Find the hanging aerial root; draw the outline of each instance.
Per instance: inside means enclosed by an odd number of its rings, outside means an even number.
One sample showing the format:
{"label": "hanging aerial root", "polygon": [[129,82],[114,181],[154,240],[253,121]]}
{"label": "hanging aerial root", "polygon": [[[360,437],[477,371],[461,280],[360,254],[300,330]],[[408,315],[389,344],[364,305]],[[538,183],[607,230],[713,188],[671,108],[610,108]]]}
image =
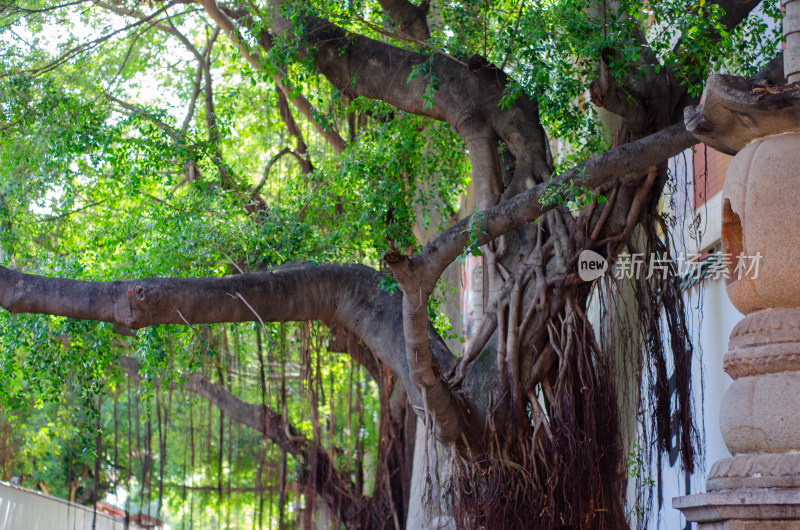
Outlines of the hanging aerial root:
{"label": "hanging aerial root", "polygon": [[[616,395],[613,385],[610,359],[598,348],[596,340],[586,337],[594,334],[582,311],[574,311],[570,301],[564,311],[548,320],[549,333],[540,358],[549,357],[556,363],[551,369],[535,371],[540,380],[531,385],[526,381],[522,388],[530,388],[515,398],[508,392],[499,395],[488,418],[487,439],[478,453],[468,450],[450,451],[446,501],[458,528],[550,529],[563,527],[583,529],[627,528],[622,501],[622,457]],[[496,415],[504,419],[494,421]]]}

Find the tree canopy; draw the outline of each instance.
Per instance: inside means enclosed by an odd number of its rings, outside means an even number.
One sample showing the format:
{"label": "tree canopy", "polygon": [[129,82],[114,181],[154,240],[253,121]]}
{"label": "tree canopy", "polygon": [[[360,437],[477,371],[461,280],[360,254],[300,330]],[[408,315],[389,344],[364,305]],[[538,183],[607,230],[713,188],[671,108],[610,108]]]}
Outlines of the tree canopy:
{"label": "tree canopy", "polygon": [[[621,528],[642,523],[641,512],[625,506],[627,454],[633,441],[626,426],[641,401],[651,407],[640,434],[656,456],[677,444],[689,472],[695,464],[697,435],[690,398],[692,352],[677,275],[640,278],[625,286],[609,277],[582,283],[576,270],[579,252],[590,249],[613,262],[621,252],[670,253],[670,211],[659,201],[665,187],[684,185],[667,172],[667,160],[698,141],[683,126],[684,110],[698,104],[706,77],[714,70],[780,84],[778,6],[753,0],[548,1],[366,2],[271,0],[265,2],[77,0],[57,4],[38,0],[0,0],[0,307],[0,473],[84,503],[124,490],[126,509],[148,511],[184,528],[310,525],[312,517],[351,528],[405,528],[417,419],[440,463],[426,465],[425,474],[450,476],[426,492],[427,509],[441,509],[462,528]],[[479,264],[482,300],[471,331],[463,325],[461,264]]]}

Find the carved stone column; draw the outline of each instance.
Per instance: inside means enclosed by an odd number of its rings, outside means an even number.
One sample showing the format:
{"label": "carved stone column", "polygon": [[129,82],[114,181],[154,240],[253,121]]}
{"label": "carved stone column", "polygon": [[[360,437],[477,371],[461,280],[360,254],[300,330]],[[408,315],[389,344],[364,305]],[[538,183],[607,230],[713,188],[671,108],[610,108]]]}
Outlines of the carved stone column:
{"label": "carved stone column", "polygon": [[[723,398],[719,423],[727,446],[733,456],[714,463],[706,483],[706,493],[673,499],[673,506],[681,510],[689,521],[698,522],[701,530],[723,530],[800,529],[800,93],[793,87],[769,88],[753,86],[741,78],[714,76],[709,81],[704,105],[686,113],[687,128],[711,146],[736,155],[729,168],[723,192],[722,235],[723,253],[731,256],[726,285],[729,299],[746,316],[733,329],[722,367],[735,380]],[[758,272],[735,270],[741,259],[758,261]]]}

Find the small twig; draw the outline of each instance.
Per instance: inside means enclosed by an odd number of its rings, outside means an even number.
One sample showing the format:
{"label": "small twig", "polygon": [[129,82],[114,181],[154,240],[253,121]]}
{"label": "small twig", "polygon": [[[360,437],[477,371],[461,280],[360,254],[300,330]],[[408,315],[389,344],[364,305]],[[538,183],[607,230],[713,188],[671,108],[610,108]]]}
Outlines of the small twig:
{"label": "small twig", "polygon": [[41,219],[41,221],[48,222],[64,218],[101,204],[108,201],[108,199],[101,199],[103,200],[96,201],[79,208],[54,216],[52,216]]}
{"label": "small twig", "polygon": [[329,178],[324,181],[317,186],[313,191],[312,189],[311,195],[304,205],[297,214],[299,218],[304,212],[310,204],[314,197],[324,185],[328,184],[332,180]]}
{"label": "small twig", "polygon": [[278,160],[283,156],[291,152],[290,147],[286,147],[270,158],[264,170],[262,177],[258,183],[250,192],[251,196],[258,194],[267,181],[270,173],[271,169]]}
{"label": "small twig", "polygon": [[194,329],[193,325],[189,323],[189,322],[181,312],[178,308],[176,310],[178,314],[181,318],[192,331],[200,342],[202,343],[202,338],[198,332]]}
{"label": "small twig", "polygon": [[266,335],[267,331],[264,320],[262,318],[259,314],[247,300],[237,291],[236,295],[251,311],[257,318],[261,324]]}

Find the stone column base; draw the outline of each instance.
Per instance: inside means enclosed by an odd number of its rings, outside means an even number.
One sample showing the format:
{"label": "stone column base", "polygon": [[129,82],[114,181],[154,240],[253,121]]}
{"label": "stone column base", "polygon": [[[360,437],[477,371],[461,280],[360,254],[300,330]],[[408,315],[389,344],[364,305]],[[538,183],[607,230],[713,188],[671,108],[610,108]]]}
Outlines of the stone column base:
{"label": "stone column base", "polygon": [[717,491],[673,498],[673,507],[681,511],[689,522],[698,522],[697,530],[800,530],[800,489],[767,489],[745,488],[736,490]]}
{"label": "stone column base", "polygon": [[706,488],[708,492],[737,490],[741,488],[756,490],[800,490],[800,453],[794,451],[785,453],[768,453],[740,454],[716,462],[712,467],[706,482]]}

